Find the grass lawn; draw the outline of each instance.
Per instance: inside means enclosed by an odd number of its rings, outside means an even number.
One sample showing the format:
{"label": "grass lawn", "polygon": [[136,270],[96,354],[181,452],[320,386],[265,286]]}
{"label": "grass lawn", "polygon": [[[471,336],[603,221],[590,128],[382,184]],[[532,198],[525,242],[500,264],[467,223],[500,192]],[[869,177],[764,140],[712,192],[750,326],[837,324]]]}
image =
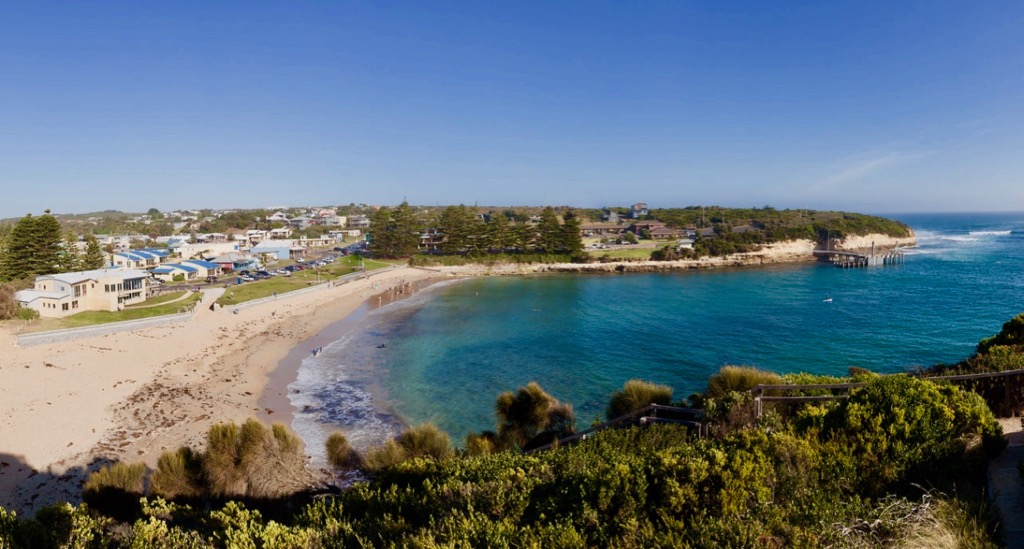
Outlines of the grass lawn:
{"label": "grass lawn", "polygon": [[126,309],[144,308],[171,301],[178,299],[185,295],[187,291],[183,290],[168,293],[155,297],[153,297],[142,303],[126,307]]}
{"label": "grass lawn", "polygon": [[[108,323],[142,319],[181,313],[183,308],[201,300],[201,294],[195,294],[189,298],[184,300],[146,308],[127,308],[121,311],[112,312],[104,311],[87,311],[60,319],[40,319],[24,330],[26,332],[39,332],[81,327]],[[144,304],[151,305],[153,300],[149,300]],[[161,300],[167,296],[159,296]],[[181,294],[177,294],[179,298]]]}
{"label": "grass lawn", "polygon": [[650,248],[625,248],[627,249],[603,250],[592,250],[587,253],[593,257],[598,258],[606,255],[613,259],[649,259],[654,249]]}
{"label": "grass lawn", "polygon": [[[223,306],[228,306],[270,296],[275,294],[282,294],[304,288],[315,284],[337,279],[342,276],[361,270],[364,263],[367,272],[388,267],[397,263],[368,259],[364,259],[362,264],[358,257],[348,256],[339,259],[334,263],[318,269],[309,269],[296,272],[289,276],[277,276],[269,279],[235,285],[229,287],[217,303]],[[225,277],[233,281],[235,277]]]}

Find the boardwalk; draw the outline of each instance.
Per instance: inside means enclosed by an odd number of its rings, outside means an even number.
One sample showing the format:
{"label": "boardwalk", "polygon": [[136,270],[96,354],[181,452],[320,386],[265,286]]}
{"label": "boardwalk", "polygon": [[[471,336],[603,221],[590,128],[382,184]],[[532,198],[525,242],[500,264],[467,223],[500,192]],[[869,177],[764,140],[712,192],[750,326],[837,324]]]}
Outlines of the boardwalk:
{"label": "boardwalk", "polygon": [[988,484],[990,496],[999,514],[1004,532],[1006,548],[1015,549],[1024,549],[1024,492],[1018,464],[1024,461],[1024,434],[1021,430],[1021,418],[1002,419],[1001,421],[1010,444],[1003,453],[988,464]]}

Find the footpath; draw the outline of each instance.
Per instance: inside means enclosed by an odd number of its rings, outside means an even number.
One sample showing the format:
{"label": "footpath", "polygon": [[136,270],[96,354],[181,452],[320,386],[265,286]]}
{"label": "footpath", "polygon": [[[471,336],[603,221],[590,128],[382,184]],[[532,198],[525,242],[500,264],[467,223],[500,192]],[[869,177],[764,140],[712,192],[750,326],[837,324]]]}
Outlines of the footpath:
{"label": "footpath", "polygon": [[1010,549],[1024,549],[1024,489],[1018,464],[1024,463],[1024,431],[1022,431],[1022,417],[1000,420],[1009,441],[1009,446],[1002,454],[990,462],[988,469],[988,485],[992,500],[1000,516],[1004,531],[1005,545]]}

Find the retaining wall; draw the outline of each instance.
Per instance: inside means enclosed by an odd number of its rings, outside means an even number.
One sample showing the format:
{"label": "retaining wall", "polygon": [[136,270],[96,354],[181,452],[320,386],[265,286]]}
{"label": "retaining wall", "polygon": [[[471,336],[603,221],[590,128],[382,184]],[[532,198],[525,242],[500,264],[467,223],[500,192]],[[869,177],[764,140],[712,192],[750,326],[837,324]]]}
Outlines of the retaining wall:
{"label": "retaining wall", "polygon": [[180,313],[182,314],[169,315],[143,319],[103,324],[78,328],[37,333],[23,334],[17,336],[17,344],[24,347],[61,342],[105,335],[126,331],[181,323],[190,319],[193,313]]}

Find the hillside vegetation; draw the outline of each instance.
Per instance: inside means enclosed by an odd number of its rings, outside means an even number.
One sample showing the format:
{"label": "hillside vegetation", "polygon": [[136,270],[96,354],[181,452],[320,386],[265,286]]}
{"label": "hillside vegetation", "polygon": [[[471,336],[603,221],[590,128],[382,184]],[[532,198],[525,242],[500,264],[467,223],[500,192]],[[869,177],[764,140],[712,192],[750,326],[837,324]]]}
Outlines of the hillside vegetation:
{"label": "hillside vegetation", "polygon": [[[90,504],[48,507],[30,521],[0,510],[0,547],[785,547],[998,546],[1000,531],[984,501],[986,460],[1004,449],[1006,440],[985,399],[968,389],[905,374],[882,376],[859,370],[847,377],[865,383],[846,398],[819,403],[771,406],[761,418],[754,415],[751,388],[760,383],[801,385],[840,380],[802,374],[785,375],[731,366],[711,378],[706,391],[687,399],[706,408],[709,437],[677,424],[604,430],[576,444],[533,453],[522,450],[547,437],[558,437],[575,430],[571,408],[533,384],[497,397],[495,431],[472,435],[465,451],[451,451],[447,436],[432,426],[412,428],[369,458],[374,474],[348,488],[318,496],[280,492],[297,478],[296,440],[279,426],[269,430],[250,422],[240,427],[221,426],[211,430],[205,450],[170,452],[155,473],[129,464],[107,468],[89,480]],[[680,404],[665,387],[632,380],[610,398],[608,415],[630,412],[650,401]],[[992,352],[1020,354],[1021,315],[979,346],[979,354],[963,362],[976,365]],[[332,437],[332,461],[343,469],[363,466],[341,437]],[[155,490],[142,500],[147,484]]]}

